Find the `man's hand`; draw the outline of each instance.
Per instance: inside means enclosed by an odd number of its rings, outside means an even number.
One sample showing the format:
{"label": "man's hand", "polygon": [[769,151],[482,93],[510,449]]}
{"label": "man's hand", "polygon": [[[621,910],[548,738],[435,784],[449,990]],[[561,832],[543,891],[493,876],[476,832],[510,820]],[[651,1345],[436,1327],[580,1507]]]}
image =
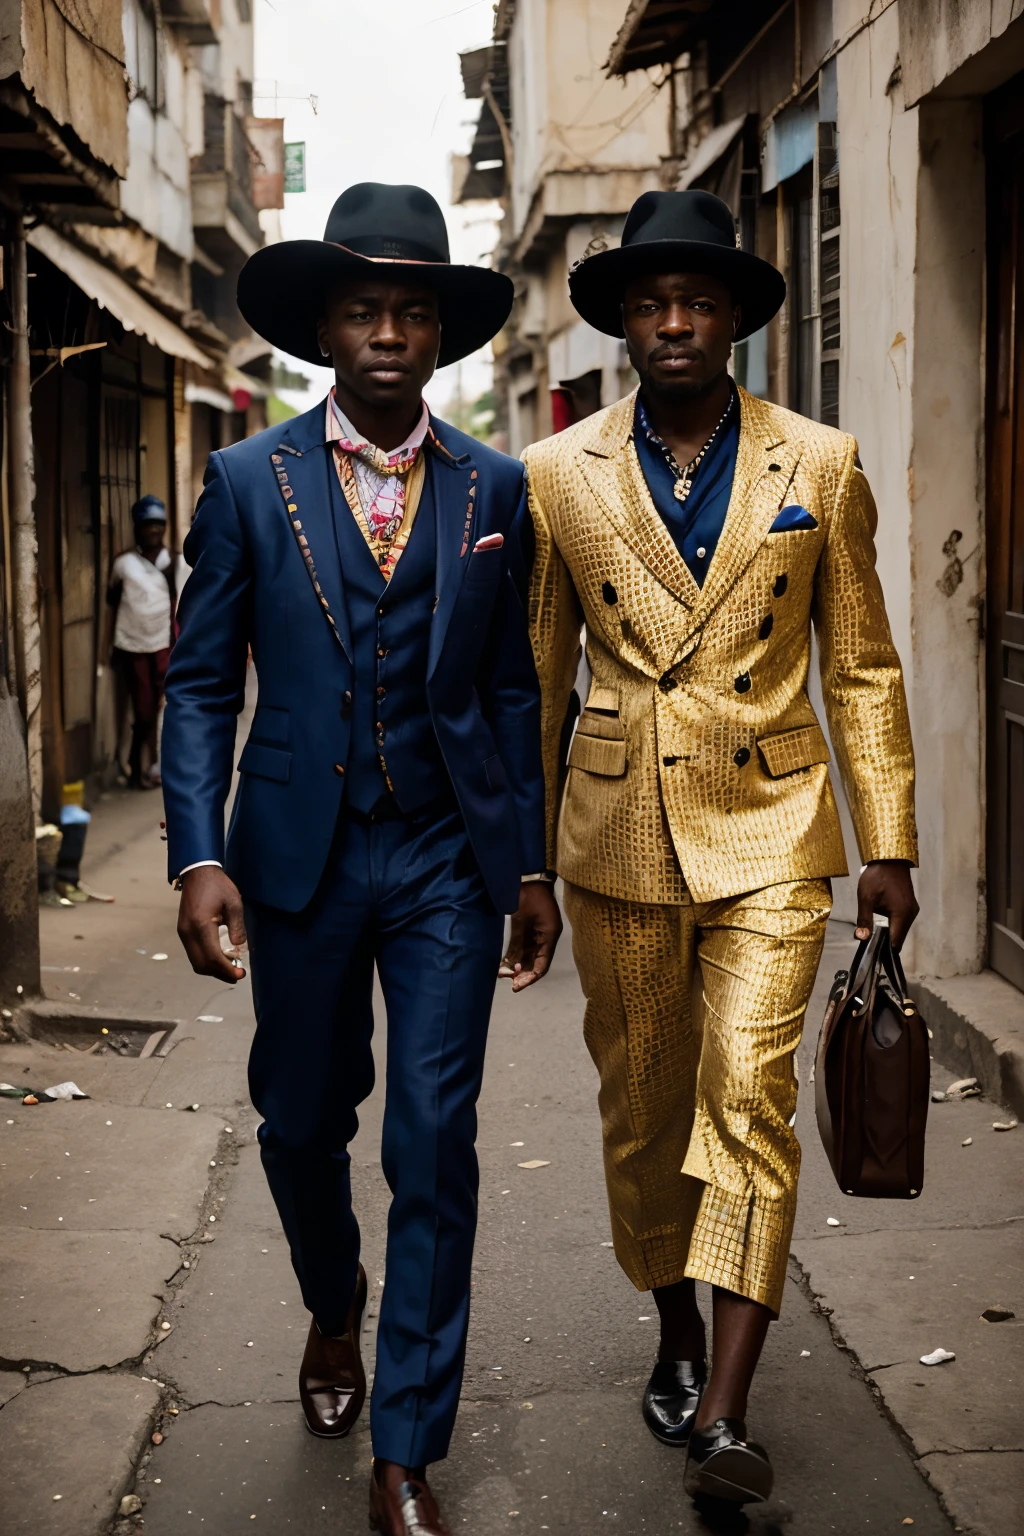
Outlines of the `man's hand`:
{"label": "man's hand", "polygon": [[512,992],[518,992],[542,978],[548,970],[563,926],[561,916],[550,884],[545,881],[532,881],[522,884],[518,910],[512,917],[510,940],[499,970],[499,977],[512,978]]}
{"label": "man's hand", "polygon": [[908,863],[900,860],[883,860],[867,864],[860,877],[858,888],[858,912],[855,936],[859,941],[871,938],[874,912],[888,916],[892,946],[899,951],[919,911]]}
{"label": "man's hand", "polygon": [[183,876],[177,931],[193,969],[197,974],[210,976],[233,984],[246,976],[245,970],[233,964],[221,947],[218,925],[226,923],[231,944],[238,949],[247,943],[241,896],[235,885],[219,866],[205,865],[191,870]]}

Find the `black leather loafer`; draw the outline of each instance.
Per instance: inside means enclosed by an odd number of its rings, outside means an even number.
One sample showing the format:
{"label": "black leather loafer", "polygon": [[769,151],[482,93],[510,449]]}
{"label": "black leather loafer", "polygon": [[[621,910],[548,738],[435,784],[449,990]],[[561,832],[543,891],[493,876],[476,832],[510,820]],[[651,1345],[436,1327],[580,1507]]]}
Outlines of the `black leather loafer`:
{"label": "black leather loafer", "polygon": [[688,1457],[684,1475],[684,1488],[692,1496],[703,1495],[735,1503],[762,1502],[769,1497],[773,1484],[773,1470],[767,1453],[762,1446],[747,1441],[744,1422],[736,1419],[719,1419],[704,1431],[692,1430],[689,1438]]}
{"label": "black leather loafer", "polygon": [[642,1411],[645,1422],[656,1439],[669,1446],[686,1447],[707,1377],[706,1361],[697,1361],[659,1361],[655,1366],[643,1398]]}

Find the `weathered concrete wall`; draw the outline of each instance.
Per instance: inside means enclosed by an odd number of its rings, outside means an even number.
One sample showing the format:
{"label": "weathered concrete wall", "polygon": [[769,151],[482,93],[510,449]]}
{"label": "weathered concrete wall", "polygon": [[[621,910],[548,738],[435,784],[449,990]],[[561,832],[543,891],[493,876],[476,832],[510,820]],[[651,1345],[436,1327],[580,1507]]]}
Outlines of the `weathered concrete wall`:
{"label": "weathered concrete wall", "polygon": [[[184,260],[192,260],[193,243],[188,134],[190,94],[187,83],[188,58],[164,28],[158,34],[162,83],[160,110],[156,111],[143,94],[136,95],[128,107],[129,163],[121,200],[124,212]],[[124,5],[124,25],[129,59],[135,54],[127,34],[137,21],[134,4]]]}
{"label": "weathered concrete wall", "polygon": [[968,64],[992,42],[1003,37],[1012,23],[1024,17],[1024,0],[899,0],[899,40],[907,102],[912,104],[942,85],[954,72]]}
{"label": "weathered concrete wall", "polygon": [[[842,349],[840,390],[841,426],[858,438],[861,460],[878,505],[877,560],[894,637],[904,667],[912,717],[916,716],[912,634],[911,504],[910,473],[913,437],[911,391],[914,339],[914,273],[916,254],[917,113],[905,111],[898,83],[890,84],[897,61],[899,40],[895,5],[837,55],[841,178]],[[842,0],[835,5],[837,34],[843,36],[859,15],[859,0]],[[922,824],[929,815],[928,765],[919,758],[918,819]],[[927,909],[911,940],[919,945],[934,929]],[[851,868],[858,867],[856,849],[849,849]],[[915,951],[907,960],[919,966]]]}
{"label": "weathered concrete wall", "polygon": [[[917,760],[917,818],[922,849],[918,890],[923,910],[907,955],[909,968],[939,976],[975,971],[983,962],[983,797],[982,714],[977,599],[982,583],[984,171],[978,103],[950,100],[906,108],[901,77],[902,0],[851,41],[837,56],[842,212],[843,334],[840,424],[858,437],[862,460],[879,504],[878,564],[897,647],[904,665]],[[857,0],[836,5],[840,36],[853,24]]]}
{"label": "weathered concrete wall", "polygon": [[985,180],[980,101],[923,102],[919,111],[920,159],[917,193],[917,233],[911,482],[911,539],[914,724],[920,779],[921,890],[927,895],[927,942],[919,942],[920,968],[940,977],[976,970],[982,964],[985,943],[982,646],[979,639],[979,600],[984,592],[984,344]]}
{"label": "weathered concrete wall", "polygon": [[124,177],[127,168],[126,83],[123,70],[124,52],[119,4],[109,2],[92,5],[84,15],[92,41],[70,25],[53,0],[0,0],[0,77],[19,74],[28,90],[58,124],[70,126],[95,157]]}
{"label": "weathered concrete wall", "polygon": [[607,80],[602,67],[622,20],[623,6],[619,0],[520,0],[509,39],[513,132],[515,147],[511,201],[512,233],[521,233],[542,178],[551,171],[657,169],[661,157],[668,154],[668,104],[665,93],[656,91],[646,73],[638,72],[620,80]]}

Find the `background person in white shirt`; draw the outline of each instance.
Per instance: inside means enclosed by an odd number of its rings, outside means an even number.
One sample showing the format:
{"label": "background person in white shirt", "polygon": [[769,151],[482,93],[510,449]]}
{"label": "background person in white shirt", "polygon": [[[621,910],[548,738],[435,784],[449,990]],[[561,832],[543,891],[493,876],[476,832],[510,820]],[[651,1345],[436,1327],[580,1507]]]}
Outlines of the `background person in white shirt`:
{"label": "background person in white shirt", "polygon": [[[123,689],[132,705],[133,718],[129,765],[130,784],[137,789],[153,788],[160,783],[157,749],[157,727],[164,694],[164,685],[173,639],[179,581],[176,561],[164,544],[167,521],[165,503],[153,495],[145,495],[131,508],[137,548],[117,555],[112,567],[108,596],[113,622],[113,646],[111,661]],[[144,753],[148,758],[148,769],[143,766]]]}

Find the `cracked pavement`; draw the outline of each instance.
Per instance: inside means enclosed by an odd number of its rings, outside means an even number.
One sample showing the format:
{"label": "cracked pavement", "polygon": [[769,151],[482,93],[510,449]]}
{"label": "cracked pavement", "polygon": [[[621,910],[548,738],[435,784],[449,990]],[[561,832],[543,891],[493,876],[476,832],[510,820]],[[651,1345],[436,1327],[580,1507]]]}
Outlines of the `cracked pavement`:
{"label": "cracked pavement", "polygon": [[[657,1338],[655,1306],[619,1273],[608,1240],[593,1070],[581,1039],[582,1002],[566,936],[550,979],[518,998],[498,993],[480,1113],[481,1212],[464,1398],[450,1458],[433,1476],[452,1530],[487,1536],[513,1529],[573,1533],[605,1524],[627,1535],[715,1530],[801,1536],[895,1529],[994,1536],[1024,1527],[1024,1440],[1018,1387],[1024,1340],[1024,1132],[992,1133],[999,1109],[982,1099],[932,1107],[926,1191],[916,1203],[854,1201],[839,1195],[816,1138],[811,1092],[802,1091],[799,1113],[804,1169],[788,1295],[755,1386],[749,1427],[771,1449],[778,1479],[772,1501],[724,1525],[682,1494],[682,1458],[652,1441],[638,1413]],[[75,1057],[40,1043],[0,1046],[0,1078],[41,1087],[71,1075],[93,1097],[86,1103],[0,1106],[0,1522],[6,1536],[99,1536],[138,1529],[159,1536],[206,1528],[220,1535],[361,1530],[371,1458],[366,1414],[345,1443],[317,1442],[302,1426],[295,1375],[308,1325],[259,1162],[244,1080],[252,1013],[248,981],[229,992],[191,974],[174,936],[175,900],[163,882],[158,796],[113,797],[94,818],[88,878],[119,902],[43,912],[48,994],[185,1021],[165,1060]],[[383,1094],[380,1085],[363,1111],[352,1171],[371,1292],[363,1346],[370,1361],[382,1281],[388,1193],[377,1162]],[[809,1017],[814,1036],[832,973],[850,953],[849,930],[834,925]],[[939,1344],[957,1353],[952,1364],[926,1369],[918,1358]],[[1000,1303],[1017,1313],[1006,1324],[981,1323],[982,1308]],[[139,1513],[115,1519],[121,1495],[136,1492]],[[810,1068],[811,1040],[802,1050],[801,1082]]]}

